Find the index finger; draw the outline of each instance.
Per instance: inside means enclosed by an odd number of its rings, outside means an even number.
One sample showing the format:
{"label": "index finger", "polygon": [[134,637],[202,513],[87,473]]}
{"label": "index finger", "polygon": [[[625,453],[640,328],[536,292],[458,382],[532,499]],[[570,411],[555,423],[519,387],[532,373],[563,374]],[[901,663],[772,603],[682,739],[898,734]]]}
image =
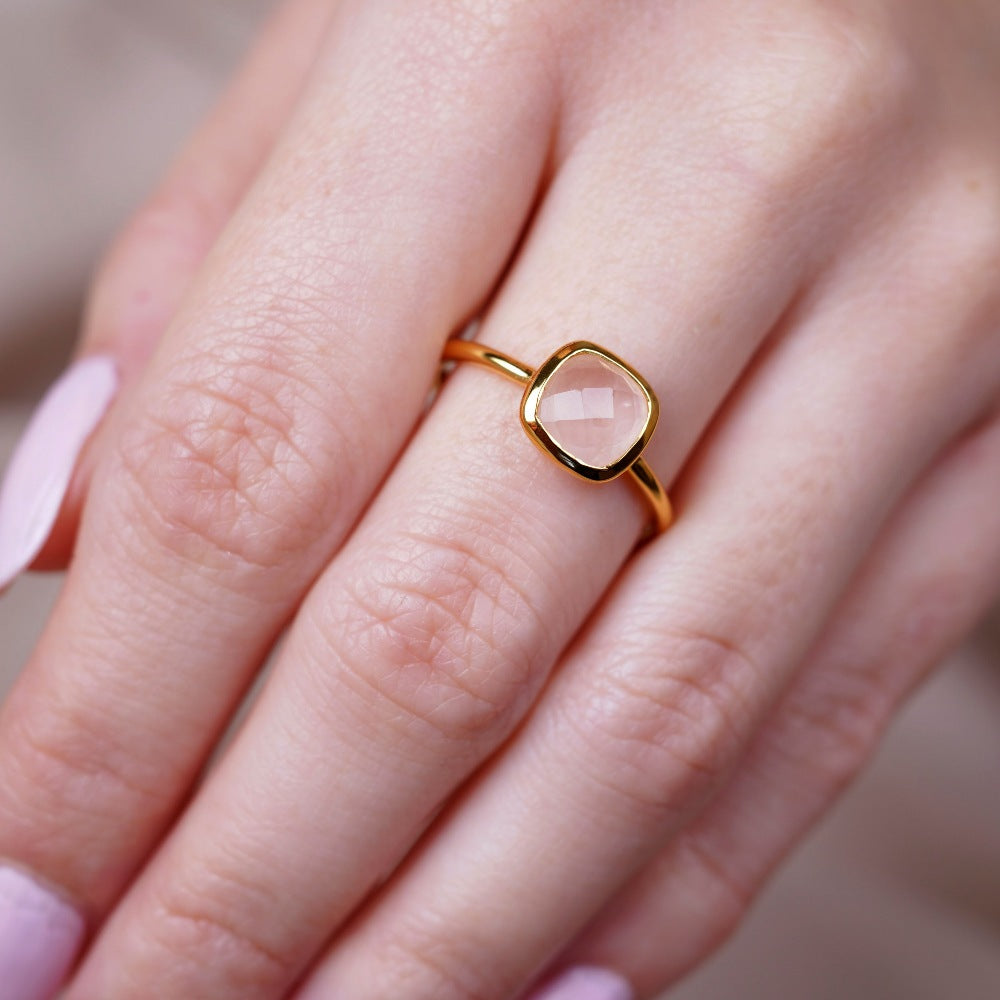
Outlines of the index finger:
{"label": "index finger", "polygon": [[[48,630],[0,717],[0,853],[59,891],[92,922],[101,919],[169,823],[241,694],[316,574],[342,541],[418,418],[446,335],[483,300],[506,260],[530,207],[547,148],[554,95],[530,39],[529,17],[498,27],[473,18],[458,5],[409,6],[344,4],[293,127],[211,256],[135,393],[121,440],[102,462],[85,514],[76,562]],[[24,928],[29,916],[16,893],[0,899],[0,927]],[[66,967],[76,942],[52,938],[46,960]],[[0,948],[0,983],[19,959],[7,941]],[[66,912],[55,894],[38,895],[53,914]]]}
{"label": "index finger", "polygon": [[124,227],[99,268],[85,310],[78,360],[53,387],[35,414],[5,474],[0,499],[0,592],[29,565],[42,569],[64,568],[71,557],[80,515],[96,463],[115,436],[114,399],[138,379],[207,253],[259,170],[302,89],[332,13],[332,0],[286,0],[263,31],[260,39],[219,104],[178,157],[159,186]]}

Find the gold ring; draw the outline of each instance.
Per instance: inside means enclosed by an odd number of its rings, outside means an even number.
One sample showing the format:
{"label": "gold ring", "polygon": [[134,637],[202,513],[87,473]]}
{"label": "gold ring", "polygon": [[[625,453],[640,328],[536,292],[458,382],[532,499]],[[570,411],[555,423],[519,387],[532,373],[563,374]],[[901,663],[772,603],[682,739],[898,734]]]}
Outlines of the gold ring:
{"label": "gold ring", "polygon": [[647,535],[659,534],[673,521],[672,505],[665,489],[642,455],[658,421],[659,405],[655,393],[643,377],[613,353],[588,341],[576,341],[563,346],[535,370],[508,356],[469,339],[455,338],[447,340],[443,354],[444,361],[470,361],[487,367],[524,386],[520,412],[521,422],[528,435],[545,454],[578,476],[592,482],[611,481],[626,473],[635,482],[652,508],[653,516]]}

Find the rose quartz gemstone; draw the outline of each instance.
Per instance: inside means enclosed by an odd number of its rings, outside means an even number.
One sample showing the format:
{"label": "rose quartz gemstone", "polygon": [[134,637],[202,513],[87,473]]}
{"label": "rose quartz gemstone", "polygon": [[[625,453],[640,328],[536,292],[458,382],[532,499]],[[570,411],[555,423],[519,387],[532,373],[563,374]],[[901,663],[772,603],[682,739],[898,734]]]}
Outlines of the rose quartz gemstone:
{"label": "rose quartz gemstone", "polygon": [[631,375],[618,366],[588,352],[580,352],[564,361],[545,384],[538,402],[536,419],[551,439],[565,452],[587,466],[605,468],[620,460],[641,436],[650,416],[649,403],[640,386]]}

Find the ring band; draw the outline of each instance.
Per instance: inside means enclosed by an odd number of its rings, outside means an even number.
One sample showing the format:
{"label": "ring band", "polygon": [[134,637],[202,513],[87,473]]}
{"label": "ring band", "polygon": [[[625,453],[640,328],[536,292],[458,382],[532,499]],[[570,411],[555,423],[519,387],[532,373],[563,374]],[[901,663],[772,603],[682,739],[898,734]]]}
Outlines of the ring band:
{"label": "ring band", "polygon": [[452,338],[445,343],[443,361],[470,361],[489,368],[524,386],[520,415],[523,428],[543,452],[576,475],[593,482],[609,481],[627,474],[639,488],[654,513],[646,535],[658,534],[670,526],[674,514],[667,492],[642,455],[656,426],[660,407],[653,389],[636,371],[611,352],[588,341],[575,341],[559,349],[535,370],[504,354],[471,340]]}

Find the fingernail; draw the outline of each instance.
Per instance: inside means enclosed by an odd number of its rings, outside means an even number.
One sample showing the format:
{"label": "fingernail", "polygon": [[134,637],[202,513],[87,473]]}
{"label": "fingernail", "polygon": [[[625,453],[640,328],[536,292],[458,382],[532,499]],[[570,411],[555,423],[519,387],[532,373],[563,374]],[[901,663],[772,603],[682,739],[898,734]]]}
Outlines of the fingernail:
{"label": "fingernail", "polygon": [[618,974],[608,969],[594,966],[580,966],[571,969],[532,994],[525,1000],[634,1000],[634,993],[628,981]]}
{"label": "fingernail", "polygon": [[117,391],[119,379],[114,361],[107,356],[92,356],[76,363],[53,385],[34,414],[9,464],[0,492],[0,592],[33,562],[43,548],[56,521],[83,446],[101,421]]}
{"label": "fingernail", "polygon": [[18,869],[0,866],[0,994],[6,1000],[52,1000],[69,972],[84,935],[84,920],[70,905],[53,894]]}

